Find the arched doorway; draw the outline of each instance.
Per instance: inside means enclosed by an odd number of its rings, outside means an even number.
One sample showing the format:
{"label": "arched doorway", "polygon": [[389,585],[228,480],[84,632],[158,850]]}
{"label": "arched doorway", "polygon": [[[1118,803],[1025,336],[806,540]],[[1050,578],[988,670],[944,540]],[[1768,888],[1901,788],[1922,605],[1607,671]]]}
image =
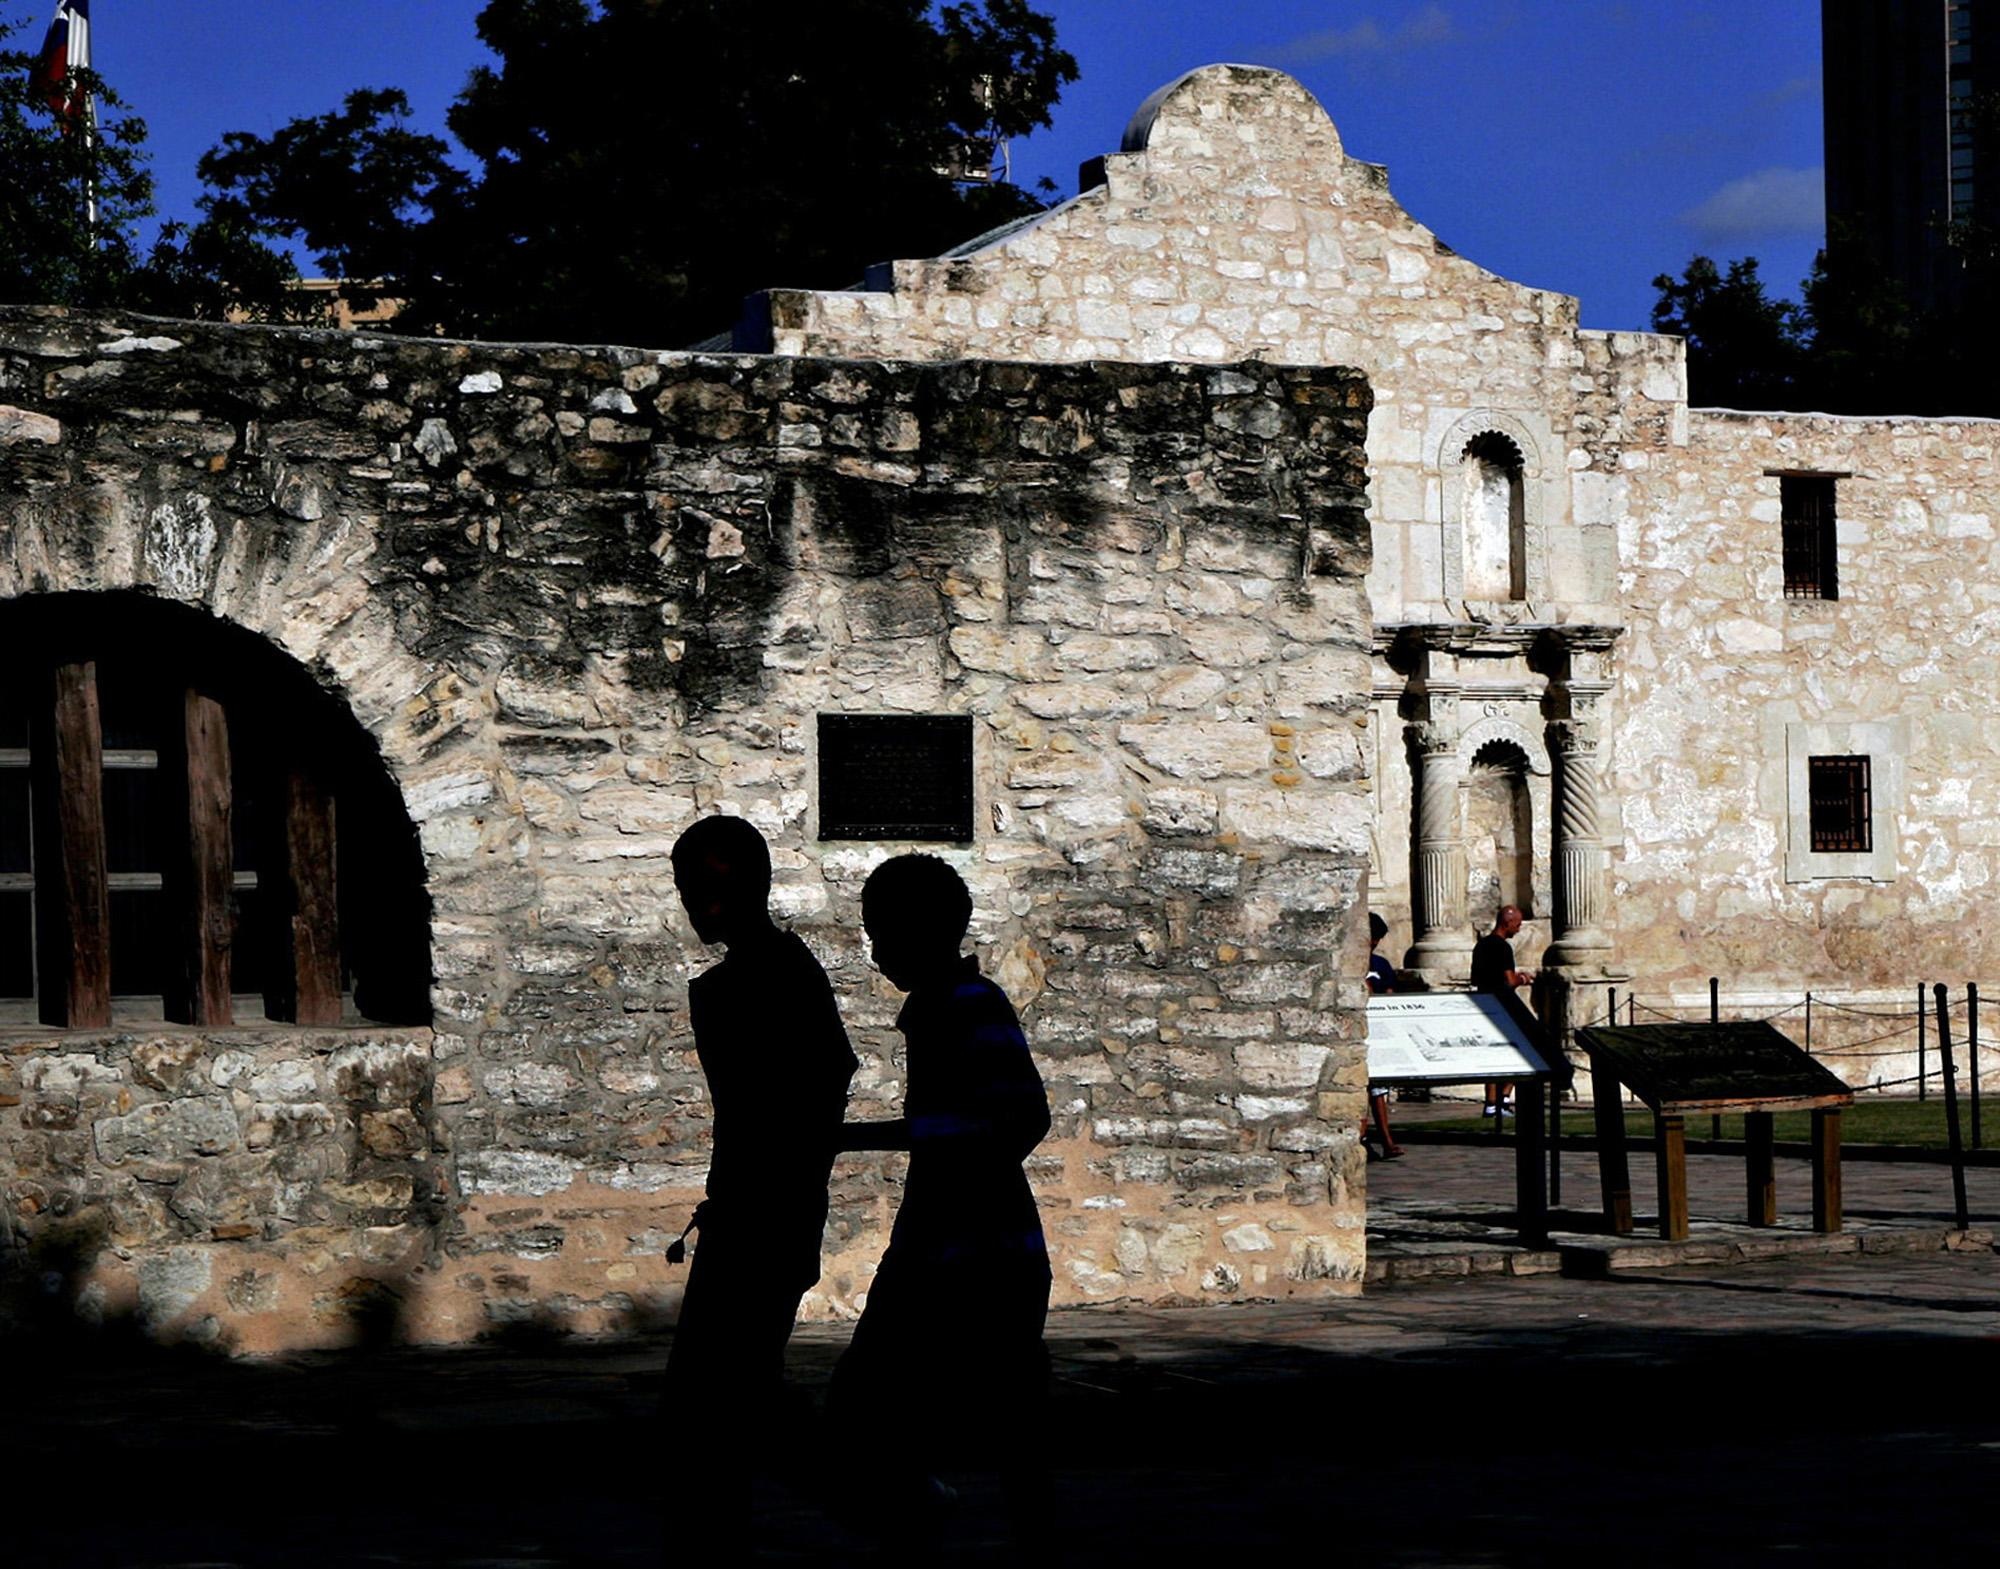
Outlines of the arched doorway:
{"label": "arched doorway", "polygon": [[289,656],[262,638],[189,607],[130,592],[23,596],[0,608],[0,1011],[62,1027],[157,1019],[214,1026],[258,1017],[312,1025],[355,1019],[413,1025],[430,1022],[429,905],[418,838],[374,742],[344,705]]}

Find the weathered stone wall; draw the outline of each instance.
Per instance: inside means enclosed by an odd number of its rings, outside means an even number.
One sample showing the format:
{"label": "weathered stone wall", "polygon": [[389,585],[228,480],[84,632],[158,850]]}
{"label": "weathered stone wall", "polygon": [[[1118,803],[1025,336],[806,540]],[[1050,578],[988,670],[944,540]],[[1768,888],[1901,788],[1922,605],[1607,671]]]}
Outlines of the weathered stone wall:
{"label": "weathered stone wall", "polygon": [[[1785,1006],[1811,988],[1870,1011],[1819,1028],[1858,1080],[1913,1074],[1900,1033],[1870,1050],[1871,1018],[1917,977],[2000,980],[1990,885],[2000,866],[2000,735],[1992,661],[1994,523],[2000,507],[1991,424],[1689,412],[1680,341],[1652,334],[1580,332],[1573,299],[1507,282],[1458,257],[1394,201],[1383,169],[1348,157],[1328,116],[1299,83],[1274,70],[1214,65],[1172,82],[1141,107],[1099,182],[1057,210],[933,260],[893,262],[853,293],[776,290],[752,304],[747,326],[781,353],[995,354],[1043,361],[1244,358],[1360,366],[1376,388],[1368,451],[1375,561],[1368,584],[1377,633],[1371,771],[1376,796],[1370,902],[1392,925],[1384,951],[1412,957],[1418,793],[1412,748],[1456,780],[1461,942],[1490,920],[1497,860],[1494,793],[1477,779],[1480,757],[1517,759],[1527,799],[1530,921],[1517,944],[1524,965],[1538,966],[1558,889],[1552,827],[1561,806],[1559,732],[1578,721],[1599,737],[1594,823],[1613,862],[1608,965],[1626,994],[1676,1013],[1717,973],[1743,1013]],[[1888,847],[1865,867],[1799,858],[1796,753],[1878,754],[1876,792],[1890,801]],[[1487,601],[1466,595],[1466,442],[1485,434],[1505,439],[1523,458],[1526,594]],[[1778,470],[1840,473],[1840,600],[1783,598]],[[1593,646],[1593,669],[1549,672],[1550,627]]]}
{"label": "weathered stone wall", "polygon": [[[784,354],[879,354],[915,359],[972,355],[1044,362],[1265,360],[1286,364],[1352,364],[1366,372],[1377,398],[1366,441],[1374,560],[1367,586],[1376,621],[1498,626],[1497,638],[1467,640],[1452,669],[1433,668],[1432,687],[1465,691],[1457,720],[1513,739],[1535,767],[1541,893],[1520,946],[1533,963],[1551,934],[1546,674],[1529,668],[1517,627],[1552,624],[1617,624],[1616,539],[1630,501],[1626,457],[1686,439],[1684,351],[1676,338],[1579,330],[1574,298],[1509,282],[1459,256],[1397,203],[1383,168],[1349,157],[1325,109],[1292,77],[1264,68],[1217,64],[1173,81],[1142,106],[1093,187],[1051,212],[932,260],[899,260],[876,269],[864,291],[773,290],[751,301],[741,341]],[[1410,673],[1378,660],[1375,674],[1378,811],[1370,904],[1392,925],[1384,951],[1401,957],[1412,944],[1412,776],[1401,721],[1410,716]],[[1500,437],[1520,455],[1523,489],[1523,594],[1480,599],[1466,583],[1464,452],[1480,436]],[[1491,918],[1491,851],[1474,832],[1466,879],[1479,908],[1465,911],[1464,949]],[[1468,741],[1455,763],[1470,770],[1478,742]]]}
{"label": "weathered stone wall", "polygon": [[[450,344],[4,310],[0,309],[0,595],[132,590],[179,601],[261,634],[347,704],[376,744],[421,835],[433,907],[434,1028],[0,1030],[0,1150],[14,1240],[98,1240],[87,1303],[251,1348],[326,1340],[391,1309],[413,1335],[457,1338],[523,1317],[608,1328],[671,1300],[678,1283],[660,1255],[701,1190],[708,1108],[686,1030],[685,978],[705,962],[673,901],[667,849],[700,812],[742,811],[775,843],[778,906],[828,964],[863,1060],[855,1111],[877,1114],[898,1095],[895,999],[860,956],[857,891],[880,850],[815,839],[815,713],[952,711],[976,718],[977,841],[944,851],[974,887],[977,949],[1021,1004],[1050,1089],[1056,1129],[1031,1166],[1052,1239],[1059,1301],[1353,1290],[1361,1277],[1359,905],[1369,814],[1362,377],[1332,368],[850,363]],[[892,1161],[842,1161],[816,1312],[852,1312],[882,1243],[900,1168]]]}
{"label": "weathered stone wall", "polygon": [[[935,260],[899,260],[876,269],[865,291],[772,290],[752,302],[743,335],[782,354],[879,354],[908,359],[973,356],[1027,360],[1234,361],[1353,365],[1366,372],[1377,396],[1367,441],[1376,557],[1368,586],[1379,619],[1598,619],[1614,599],[1615,471],[1596,462],[1599,452],[1684,417],[1684,358],[1678,340],[1648,334],[1580,332],[1575,298],[1507,281],[1459,256],[1396,202],[1383,167],[1348,157],[1327,112],[1297,80],[1272,69],[1216,64],[1173,81],[1140,108],[1097,185],[1047,214]],[[1447,585],[1447,489],[1465,442],[1485,430],[1501,433],[1521,448],[1531,487],[1531,590],[1525,603],[1475,602]]]}
{"label": "weathered stone wall", "polygon": [[[1728,987],[1772,990],[1886,988],[1895,996],[1920,979],[2000,979],[2000,927],[1994,919],[1993,886],[2000,864],[2000,680],[1992,655],[2000,632],[2000,487],[1993,422],[1695,412],[1688,444],[1633,475],[1622,579],[1628,620],[1616,781],[1623,803],[1623,851],[1617,865],[1622,956],[1640,984],[1668,988],[1718,973]],[[1874,791],[1891,827],[1872,866],[1820,867],[1798,857],[1792,837],[1803,807],[1787,764],[1801,750],[1874,754]],[[1838,599],[1787,599],[1783,593],[1779,471],[1837,473]]]}

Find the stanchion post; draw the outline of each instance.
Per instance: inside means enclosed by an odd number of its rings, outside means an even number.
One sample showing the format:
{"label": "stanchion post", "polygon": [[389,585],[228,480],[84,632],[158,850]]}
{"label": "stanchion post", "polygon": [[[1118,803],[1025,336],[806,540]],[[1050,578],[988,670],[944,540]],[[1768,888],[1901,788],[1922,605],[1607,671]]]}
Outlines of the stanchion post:
{"label": "stanchion post", "polygon": [[1956,1225],[1962,1231],[1969,1228],[1969,1220],[1965,1173],[1954,1064],[1952,1058],[1948,1021],[1948,989],[1944,983],[1937,983],[1934,987],[1938,1043],[1945,1098],[1947,1137],[1952,1173]]}
{"label": "stanchion post", "polygon": [[1812,1048],[1812,992],[1808,989],[1805,994],[1804,1011],[1805,1016],[1804,1029],[1804,1050],[1810,1055]]}
{"label": "stanchion post", "polygon": [[[1719,1029],[1719,977],[1710,976],[1709,981],[1709,1015],[1712,1028]],[[1722,1138],[1722,1116],[1717,1113],[1712,1116],[1711,1125],[1711,1140],[1719,1143]]]}
{"label": "stanchion post", "polygon": [[1982,1149],[1979,1043],[1979,1001],[1977,983],[1967,983],[1967,1041],[1970,1105],[1970,1142],[1974,1151]]}
{"label": "stanchion post", "polygon": [[1927,1040],[1927,1012],[1924,985],[1920,981],[1917,985],[1917,1026],[1918,1036],[1917,1051],[1919,1072],[1917,1077],[1918,1089],[1918,1100],[1923,1103],[1927,1098],[1926,1078],[1927,1074]]}

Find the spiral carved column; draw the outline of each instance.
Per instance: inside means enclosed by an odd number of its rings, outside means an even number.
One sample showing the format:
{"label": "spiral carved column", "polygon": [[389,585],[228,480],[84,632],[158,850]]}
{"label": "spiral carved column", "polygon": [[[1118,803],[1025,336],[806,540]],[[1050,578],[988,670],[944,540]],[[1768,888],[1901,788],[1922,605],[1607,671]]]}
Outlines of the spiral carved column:
{"label": "spiral carved column", "polygon": [[1415,800],[1412,869],[1412,916],[1417,938],[1406,959],[1406,967],[1419,972],[1432,984],[1463,979],[1468,974],[1472,943],[1465,916],[1467,879],[1466,854],[1460,830],[1460,766],[1457,725],[1440,720],[1424,720],[1406,726]]}
{"label": "spiral carved column", "polygon": [[1548,725],[1549,749],[1556,761],[1555,852],[1555,932],[1544,959],[1546,964],[1578,966],[1602,965],[1610,954],[1611,941],[1603,926],[1607,893],[1607,855],[1602,833],[1597,725],[1592,720],[1571,718]]}

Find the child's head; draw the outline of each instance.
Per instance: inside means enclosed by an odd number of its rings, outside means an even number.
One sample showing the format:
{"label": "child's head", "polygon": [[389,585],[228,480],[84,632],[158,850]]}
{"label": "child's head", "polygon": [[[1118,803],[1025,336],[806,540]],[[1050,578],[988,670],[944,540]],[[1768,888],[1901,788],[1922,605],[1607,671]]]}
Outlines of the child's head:
{"label": "child's head", "polygon": [[676,885],[690,920],[702,942],[726,941],[749,925],[768,922],[767,908],[771,879],[771,863],[767,842],[754,826],[740,817],[715,815],[700,819],[680,835],[671,854]]}
{"label": "child's head", "polygon": [[866,880],[862,896],[862,915],[877,967],[899,988],[908,991],[914,982],[946,966],[957,957],[969,924],[972,906],[969,891],[960,876],[946,862],[929,854],[904,854],[881,863]]}
{"label": "child's head", "polygon": [[1370,946],[1371,950],[1388,934],[1389,928],[1385,919],[1378,913],[1371,911],[1369,915]]}

